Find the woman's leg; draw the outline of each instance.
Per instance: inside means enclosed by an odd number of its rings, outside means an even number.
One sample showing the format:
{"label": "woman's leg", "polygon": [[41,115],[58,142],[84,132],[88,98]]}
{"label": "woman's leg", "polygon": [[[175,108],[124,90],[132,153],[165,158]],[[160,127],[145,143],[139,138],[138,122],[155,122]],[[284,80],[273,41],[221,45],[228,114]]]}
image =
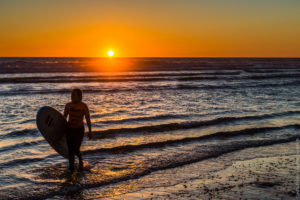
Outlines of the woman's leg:
{"label": "woman's leg", "polygon": [[79,128],[77,133],[76,136],[76,143],[75,152],[74,152],[76,156],[77,154],[79,161],[79,167],[82,168],[83,166],[82,156],[80,151],[80,147],[83,139],[84,133],[84,127],[80,128]]}
{"label": "woman's leg", "polygon": [[71,130],[70,128],[66,138],[67,140],[68,149],[69,157],[69,167],[70,171],[73,171],[74,169],[74,143]]}

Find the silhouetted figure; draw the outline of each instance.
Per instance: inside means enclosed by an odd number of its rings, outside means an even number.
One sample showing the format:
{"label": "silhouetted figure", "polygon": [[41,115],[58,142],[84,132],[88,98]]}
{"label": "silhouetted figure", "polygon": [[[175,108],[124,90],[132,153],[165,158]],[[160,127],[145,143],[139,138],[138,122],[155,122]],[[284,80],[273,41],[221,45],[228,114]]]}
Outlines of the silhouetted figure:
{"label": "silhouetted figure", "polygon": [[82,101],[82,91],[79,89],[73,89],[72,93],[71,94],[71,102],[67,103],[65,106],[64,112],[64,116],[66,119],[68,115],[68,125],[67,142],[69,153],[69,168],[71,172],[74,171],[74,154],[78,156],[79,162],[79,168],[82,169],[83,165],[82,156],[80,152],[80,147],[83,139],[84,133],[84,126],[83,117],[85,117],[88,127],[89,131],[88,133],[88,137],[91,138],[91,127],[90,116],[88,106],[84,103]]}

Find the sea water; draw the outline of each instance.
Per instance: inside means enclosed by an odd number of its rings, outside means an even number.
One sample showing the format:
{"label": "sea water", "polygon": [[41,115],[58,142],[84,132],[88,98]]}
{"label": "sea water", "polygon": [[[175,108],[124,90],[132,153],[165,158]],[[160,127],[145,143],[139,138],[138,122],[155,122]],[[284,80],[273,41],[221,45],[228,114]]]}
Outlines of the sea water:
{"label": "sea water", "polygon": [[[114,184],[144,177],[154,172],[163,171],[193,163],[208,160],[228,153],[246,149],[295,141],[299,137],[300,113],[300,59],[240,58],[128,58],[120,59],[114,65],[108,64],[114,60],[91,58],[0,58],[0,100],[1,104],[0,127],[0,198],[44,198],[61,197],[73,192],[81,193]],[[48,105],[63,113],[65,104],[70,101],[72,88],[80,88],[83,92],[83,100],[89,107],[94,138],[90,141],[85,138],[81,148],[86,166],[85,171],[79,172],[72,177],[68,172],[68,161],[54,151],[44,139],[37,129],[35,119],[38,108]],[[172,176],[167,181],[172,182]],[[93,197],[93,193],[87,196]]]}

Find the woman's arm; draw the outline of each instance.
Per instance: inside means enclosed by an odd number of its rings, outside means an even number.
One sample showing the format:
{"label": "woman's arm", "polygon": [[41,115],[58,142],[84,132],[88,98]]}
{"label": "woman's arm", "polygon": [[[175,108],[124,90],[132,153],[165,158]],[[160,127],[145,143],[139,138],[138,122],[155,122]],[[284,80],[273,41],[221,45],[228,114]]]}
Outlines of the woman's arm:
{"label": "woman's arm", "polygon": [[92,132],[91,127],[90,115],[89,110],[87,105],[86,108],[85,117],[89,131],[88,134],[88,136],[91,140],[91,130]]}
{"label": "woman's arm", "polygon": [[67,120],[68,113],[69,115],[69,110],[67,105],[66,103],[64,110],[64,116]]}

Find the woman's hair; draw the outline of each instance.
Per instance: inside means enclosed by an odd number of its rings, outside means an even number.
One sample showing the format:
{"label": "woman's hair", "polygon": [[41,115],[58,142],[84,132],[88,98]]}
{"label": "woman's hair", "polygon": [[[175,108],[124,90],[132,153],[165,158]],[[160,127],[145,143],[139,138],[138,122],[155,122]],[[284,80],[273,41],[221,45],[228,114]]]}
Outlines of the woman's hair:
{"label": "woman's hair", "polygon": [[76,88],[72,90],[72,94],[75,93],[77,94],[81,102],[82,98],[82,91],[80,89]]}

